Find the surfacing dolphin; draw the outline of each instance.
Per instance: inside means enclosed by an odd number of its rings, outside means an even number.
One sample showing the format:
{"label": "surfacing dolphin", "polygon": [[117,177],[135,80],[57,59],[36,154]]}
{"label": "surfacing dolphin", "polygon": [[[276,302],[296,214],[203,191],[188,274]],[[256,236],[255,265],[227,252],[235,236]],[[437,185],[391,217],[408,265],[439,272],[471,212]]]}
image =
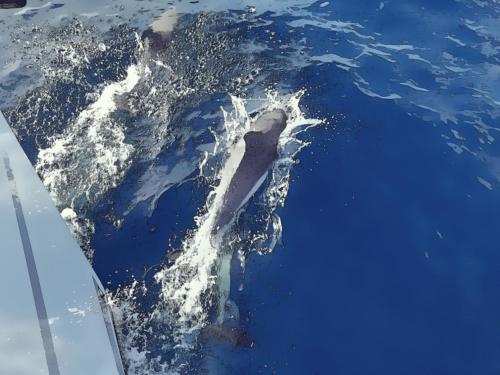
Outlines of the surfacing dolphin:
{"label": "surfacing dolphin", "polygon": [[[213,226],[212,236],[222,235],[235,221],[239,211],[248,201],[263,183],[274,161],[278,159],[278,145],[279,139],[287,124],[287,116],[283,110],[276,109],[262,113],[251,125],[251,129],[243,136],[244,150],[240,161],[230,181],[227,189],[224,193],[222,203],[216,215]],[[218,271],[219,304],[216,322],[204,328],[201,333],[203,339],[211,339],[221,342],[225,342],[233,345],[247,348],[253,346],[253,341],[243,328],[227,322],[224,312],[230,302],[229,298],[230,286],[230,264],[233,252],[225,252],[220,258],[220,263]]]}
{"label": "surfacing dolphin", "polygon": [[215,233],[234,221],[240,208],[246,203],[260,186],[264,180],[272,164],[278,157],[278,151],[277,149],[280,136],[286,127],[287,117],[284,111],[280,109],[276,109],[262,113],[251,125],[251,130],[244,135],[245,149],[242,159],[235,172],[225,193],[223,203],[218,212],[215,220],[214,229]]}

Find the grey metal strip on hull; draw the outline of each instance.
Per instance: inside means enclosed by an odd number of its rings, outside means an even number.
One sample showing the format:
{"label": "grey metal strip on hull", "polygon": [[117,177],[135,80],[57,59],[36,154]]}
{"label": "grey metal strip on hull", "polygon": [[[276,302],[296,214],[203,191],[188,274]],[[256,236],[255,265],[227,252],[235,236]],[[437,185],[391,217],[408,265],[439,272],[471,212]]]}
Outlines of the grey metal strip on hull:
{"label": "grey metal strip on hull", "polygon": [[32,248],[20,199],[17,192],[14,175],[10,165],[10,160],[8,156],[3,156],[4,165],[7,172],[7,177],[11,184],[11,191],[13,204],[17,220],[18,226],[23,248],[31,286],[37,314],[45,353],[46,360],[50,375],[60,375],[59,367],[56,355],[50,327],[37,269]]}
{"label": "grey metal strip on hull", "polygon": [[94,287],[99,298],[100,305],[107,331],[110,344],[112,348],[116,364],[117,369],[120,375],[125,375],[125,373],[122,362],[122,359],[115,333],[113,317],[111,312],[103,299],[104,298],[104,294],[95,279],[93,278]]}

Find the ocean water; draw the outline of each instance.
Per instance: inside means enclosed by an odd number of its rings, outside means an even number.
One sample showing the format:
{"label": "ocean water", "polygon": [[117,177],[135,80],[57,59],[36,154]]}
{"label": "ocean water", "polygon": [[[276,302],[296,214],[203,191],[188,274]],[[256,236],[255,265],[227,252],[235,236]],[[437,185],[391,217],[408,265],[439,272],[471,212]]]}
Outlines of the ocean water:
{"label": "ocean water", "polygon": [[[162,374],[423,374],[486,375],[500,372],[500,150],[497,141],[500,129],[500,4],[499,0],[379,1],[246,0],[238,1],[127,1],[118,3],[109,1],[34,2],[24,9],[0,12],[0,105],[25,150],[109,292],[109,302],[115,314],[123,358],[129,375]],[[289,117],[287,130],[280,139],[278,160],[224,238],[211,239],[211,225],[238,160],[238,143],[259,112],[282,108]]]}

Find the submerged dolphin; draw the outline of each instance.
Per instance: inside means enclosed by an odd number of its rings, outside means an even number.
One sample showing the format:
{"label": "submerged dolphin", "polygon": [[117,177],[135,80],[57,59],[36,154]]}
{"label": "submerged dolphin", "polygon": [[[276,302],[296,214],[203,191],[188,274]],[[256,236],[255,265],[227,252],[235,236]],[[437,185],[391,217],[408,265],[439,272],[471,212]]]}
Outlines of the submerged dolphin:
{"label": "submerged dolphin", "polygon": [[250,348],[254,346],[254,341],[249,335],[247,331],[240,327],[233,327],[223,324],[213,324],[206,327],[201,330],[201,339],[205,341],[211,340],[225,343],[234,346],[245,348]]}
{"label": "submerged dolphin", "polygon": [[219,210],[215,220],[214,231],[220,230],[234,220],[238,211],[251,197],[263,182],[272,164],[278,157],[278,152],[277,148],[280,135],[285,130],[287,122],[287,117],[284,111],[280,109],[265,112],[259,116],[251,126],[251,130],[244,135],[245,148],[243,156],[231,180],[227,190],[224,196],[223,203]]}
{"label": "submerged dolphin", "polygon": [[212,324],[205,327],[200,331],[201,339],[206,342],[212,341],[216,341],[243,348],[251,348],[255,344],[252,338],[246,330],[239,324],[240,316],[238,307],[234,301],[228,299],[225,304],[224,309],[224,322]]}
{"label": "submerged dolphin", "polygon": [[26,0],[0,0],[0,9],[8,9],[21,8],[26,6]]}
{"label": "submerged dolphin", "polygon": [[177,12],[175,8],[170,8],[163,13],[153,22],[149,26],[142,34],[142,39],[148,41],[150,51],[156,53],[160,51],[165,49],[167,45],[172,39],[171,35],[178,21],[178,16]]}

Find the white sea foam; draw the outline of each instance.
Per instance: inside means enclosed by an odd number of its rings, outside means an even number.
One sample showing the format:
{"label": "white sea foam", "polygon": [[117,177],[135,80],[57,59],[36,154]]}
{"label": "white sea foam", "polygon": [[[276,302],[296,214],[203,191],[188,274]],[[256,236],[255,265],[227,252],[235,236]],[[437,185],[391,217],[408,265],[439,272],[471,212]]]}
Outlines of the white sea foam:
{"label": "white sea foam", "polygon": [[61,198],[65,196],[72,196],[69,200],[64,199],[64,204],[72,208],[74,201],[84,194],[88,201],[94,201],[97,196],[117,185],[123,176],[128,166],[128,161],[133,151],[133,147],[125,142],[125,133],[120,123],[111,116],[117,107],[116,100],[119,96],[130,92],[137,84],[142,76],[148,74],[146,69],[138,65],[132,65],[128,68],[126,76],[122,81],[110,83],[103,88],[97,100],[79,114],[76,120],[60,135],[53,138],[49,147],[39,151],[36,168],[55,200],[61,203]]}
{"label": "white sea foam", "polygon": [[447,39],[455,43],[459,46],[463,47],[467,45],[464,43],[459,39],[455,37],[453,37],[449,35],[444,38]]}
{"label": "white sea foam", "polygon": [[424,62],[430,64],[432,63],[428,60],[424,58],[417,54],[409,53],[407,55],[408,59],[413,60]]}
{"label": "white sea foam", "polygon": [[128,69],[125,78],[120,81],[110,83],[100,90],[97,100],[80,113],[73,123],[66,128],[63,133],[52,138],[49,147],[39,150],[38,159],[36,165],[37,170],[56,203],[62,208],[61,214],[84,250],[88,258],[92,259],[94,251],[91,246],[91,242],[94,232],[94,223],[79,211],[89,203],[95,202],[110,189],[118,185],[129,166],[129,160],[133,152],[133,146],[126,143],[124,130],[119,121],[113,118],[113,113],[117,108],[117,100],[120,96],[130,92],[137,84],[142,77],[148,74],[146,69],[139,65],[131,65]]}
{"label": "white sea foam", "polygon": [[467,72],[471,70],[470,68],[466,68],[450,65],[446,65],[445,67],[449,70],[455,73],[463,73]]}
{"label": "white sea foam", "polygon": [[405,86],[413,89],[417,91],[426,92],[430,91],[417,85],[414,81],[410,80],[409,80],[401,83],[399,83],[403,86]]}
{"label": "white sea foam", "polygon": [[288,25],[293,28],[311,26],[315,27],[343,33],[348,34],[352,34],[360,38],[365,39],[373,39],[373,36],[364,35],[357,30],[364,29],[362,25],[358,23],[346,21],[336,20],[330,20],[324,19],[317,17],[312,17],[310,18],[303,18],[288,22]]}
{"label": "white sea foam", "polygon": [[374,92],[367,88],[361,86],[358,82],[354,82],[354,83],[359,90],[364,94],[371,97],[380,99],[389,100],[394,100],[401,99],[401,96],[397,94],[393,93],[388,95],[384,95],[378,94]]}
{"label": "white sea foam", "polygon": [[397,45],[378,43],[376,43],[371,45],[374,47],[379,47],[384,48],[390,50],[396,51],[400,51],[415,50],[415,46],[406,44]]}
{"label": "white sea foam", "polygon": [[359,65],[352,59],[347,58],[331,53],[327,54],[318,56],[312,56],[311,59],[318,62],[325,63],[335,63],[339,66],[340,64],[340,67],[355,68],[359,67]]}
{"label": "white sea foam", "polygon": [[481,177],[477,176],[477,178],[478,182],[482,185],[487,189],[489,190],[493,190],[493,184]]}
{"label": "white sea foam", "polygon": [[350,41],[350,43],[358,47],[362,50],[361,53],[355,58],[357,59],[363,56],[376,56],[381,58],[389,62],[394,63],[397,61],[395,60],[390,58],[391,54],[387,52],[382,51],[371,46],[365,44],[359,43],[352,41]]}

